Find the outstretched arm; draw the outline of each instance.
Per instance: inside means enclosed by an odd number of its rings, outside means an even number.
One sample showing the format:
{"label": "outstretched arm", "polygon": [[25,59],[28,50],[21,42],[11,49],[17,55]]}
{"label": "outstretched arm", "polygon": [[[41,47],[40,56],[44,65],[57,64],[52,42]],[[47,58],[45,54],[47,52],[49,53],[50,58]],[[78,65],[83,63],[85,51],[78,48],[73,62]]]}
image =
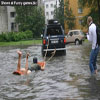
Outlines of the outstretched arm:
{"label": "outstretched arm", "polygon": [[45,69],[46,62],[44,61],[42,62],[38,62],[39,66],[40,64],[41,70],[43,70]]}
{"label": "outstretched arm", "polygon": [[42,66],[41,67],[42,72],[45,68],[46,62],[44,61]]}

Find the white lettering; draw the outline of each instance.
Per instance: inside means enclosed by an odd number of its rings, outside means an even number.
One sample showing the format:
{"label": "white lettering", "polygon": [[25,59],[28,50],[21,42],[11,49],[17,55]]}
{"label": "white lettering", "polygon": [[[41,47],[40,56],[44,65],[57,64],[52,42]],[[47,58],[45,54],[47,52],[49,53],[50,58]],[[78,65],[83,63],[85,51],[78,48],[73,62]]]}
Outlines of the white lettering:
{"label": "white lettering", "polygon": [[26,5],[32,5],[32,2],[23,2],[24,7]]}
{"label": "white lettering", "polygon": [[33,6],[37,5],[37,2],[33,1],[26,1],[28,0],[24,1],[19,1],[15,0],[9,1],[0,0],[2,2],[0,4],[4,6],[7,5],[8,6],[12,5],[10,6],[24,6],[29,5],[27,6],[32,5],[32,6],[35,5]]}
{"label": "white lettering", "polygon": [[22,5],[22,2],[18,2],[14,1],[14,5]]}
{"label": "white lettering", "polygon": [[11,5],[13,5],[13,1],[12,0]]}
{"label": "white lettering", "polygon": [[33,5],[37,5],[37,3],[33,1]]}
{"label": "white lettering", "polygon": [[1,5],[10,5],[10,2],[1,1]]}

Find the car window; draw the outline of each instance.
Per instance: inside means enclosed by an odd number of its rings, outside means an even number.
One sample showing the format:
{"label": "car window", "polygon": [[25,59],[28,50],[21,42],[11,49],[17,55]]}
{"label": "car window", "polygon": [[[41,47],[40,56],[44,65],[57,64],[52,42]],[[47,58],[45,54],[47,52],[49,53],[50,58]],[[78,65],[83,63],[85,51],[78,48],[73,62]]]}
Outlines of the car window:
{"label": "car window", "polygon": [[74,31],[74,35],[79,35],[79,31]]}
{"label": "car window", "polygon": [[71,32],[70,31],[69,36],[72,36],[73,34],[73,32]]}
{"label": "car window", "polygon": [[62,33],[62,30],[60,26],[49,26],[47,29],[47,35],[62,35],[63,31]]}
{"label": "car window", "polygon": [[81,30],[80,33],[81,35],[85,35],[84,34]]}

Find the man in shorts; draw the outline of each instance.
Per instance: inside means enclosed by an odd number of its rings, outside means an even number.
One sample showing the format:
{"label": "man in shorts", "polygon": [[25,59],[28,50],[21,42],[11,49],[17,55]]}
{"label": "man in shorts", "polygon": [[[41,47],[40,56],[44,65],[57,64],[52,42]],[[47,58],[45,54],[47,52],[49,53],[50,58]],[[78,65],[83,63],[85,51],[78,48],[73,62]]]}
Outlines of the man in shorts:
{"label": "man in shorts", "polygon": [[33,59],[33,63],[29,69],[28,66],[28,59],[29,53],[26,54],[26,61],[25,68],[21,68],[21,58],[22,52],[21,51],[17,51],[18,55],[19,55],[18,59],[17,70],[13,72],[13,74],[20,75],[25,75],[31,73],[34,69],[35,71],[40,70],[44,70],[45,68],[45,61],[41,62],[38,62],[38,61],[36,57],[34,58]]}

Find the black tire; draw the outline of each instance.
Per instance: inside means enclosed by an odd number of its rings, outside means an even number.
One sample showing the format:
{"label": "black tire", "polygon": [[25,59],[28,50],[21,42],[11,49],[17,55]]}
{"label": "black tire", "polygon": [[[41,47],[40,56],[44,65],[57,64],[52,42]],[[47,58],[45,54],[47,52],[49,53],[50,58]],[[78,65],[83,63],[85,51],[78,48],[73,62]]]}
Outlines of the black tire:
{"label": "black tire", "polygon": [[81,42],[77,39],[76,41],[75,39],[75,45],[79,45],[80,43]]}
{"label": "black tire", "polygon": [[66,50],[63,50],[62,53],[64,55],[66,55]]}
{"label": "black tire", "polygon": [[42,51],[42,55],[44,58],[45,54],[45,51]]}
{"label": "black tire", "polygon": [[64,50],[64,55],[66,55],[66,50]]}
{"label": "black tire", "polygon": [[81,39],[80,43],[82,46],[83,41]]}

